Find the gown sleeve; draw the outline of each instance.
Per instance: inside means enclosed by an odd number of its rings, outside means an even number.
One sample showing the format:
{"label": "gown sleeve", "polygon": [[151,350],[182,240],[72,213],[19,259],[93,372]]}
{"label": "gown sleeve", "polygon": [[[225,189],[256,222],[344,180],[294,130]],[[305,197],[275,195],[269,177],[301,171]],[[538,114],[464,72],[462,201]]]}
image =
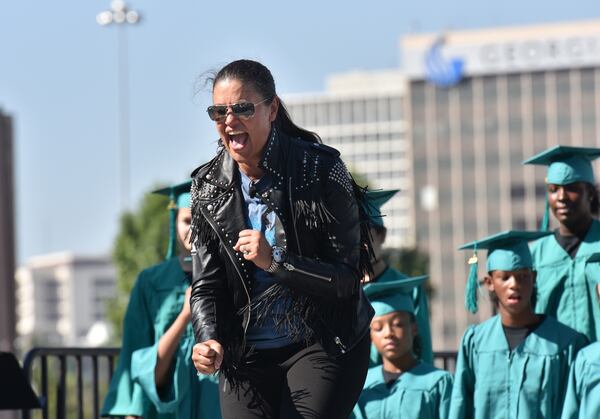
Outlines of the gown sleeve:
{"label": "gown sleeve", "polygon": [[172,413],[176,411],[179,395],[178,386],[174,379],[177,375],[177,371],[180,365],[179,355],[179,348],[174,357],[174,368],[171,368],[171,375],[165,389],[159,390],[155,384],[155,369],[158,357],[158,348],[159,340],[154,345],[136,350],[132,355],[131,364],[131,376],[134,382],[138,384],[155,408],[158,413]]}
{"label": "gown sleeve", "polygon": [[584,372],[582,357],[577,357],[575,362],[571,366],[568,378],[567,387],[561,419],[577,419],[579,412],[579,406],[581,402],[581,394],[580,381]]}
{"label": "gown sleeve", "polygon": [[131,293],[123,323],[123,334],[122,345],[116,370],[112,378],[101,412],[101,416],[142,416],[144,412],[144,407],[147,402],[144,398],[142,388],[133,381],[130,372],[132,353],[140,348],[152,345],[153,339],[152,321],[145,298],[147,283],[142,271]]}
{"label": "gown sleeve", "polygon": [[475,377],[473,365],[474,339],[474,327],[472,326],[467,329],[462,339],[461,346],[458,355],[454,382],[452,390],[449,413],[448,417],[452,419],[463,419],[473,417],[473,413],[474,405],[473,398],[475,382]]}
{"label": "gown sleeve", "polygon": [[415,313],[418,329],[418,335],[421,341],[421,352],[420,359],[427,363],[433,364],[433,359],[432,344],[427,296],[423,285],[418,287],[413,290],[413,299],[415,307]]}
{"label": "gown sleeve", "polygon": [[439,399],[439,419],[447,419],[449,415],[452,394],[453,384],[453,380],[452,376],[448,373],[443,376],[440,380],[437,386],[438,395]]}

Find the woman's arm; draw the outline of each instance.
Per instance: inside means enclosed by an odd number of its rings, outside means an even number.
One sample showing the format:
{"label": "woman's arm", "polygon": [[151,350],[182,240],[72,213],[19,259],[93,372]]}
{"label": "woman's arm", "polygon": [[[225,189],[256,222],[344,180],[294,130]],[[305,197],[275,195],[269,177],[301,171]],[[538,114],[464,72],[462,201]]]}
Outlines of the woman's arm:
{"label": "woman's arm", "polygon": [[184,302],[180,313],[173,323],[159,340],[157,352],[157,359],[155,369],[155,380],[156,388],[160,390],[163,386],[169,382],[169,373],[174,355],[179,346],[181,338],[185,330],[191,319],[190,303],[191,287],[188,287],[185,293]]}
{"label": "woman's arm", "polygon": [[[288,253],[286,262],[272,274],[284,284],[321,298],[347,298],[358,292],[360,274],[359,270],[360,246],[360,226],[358,205],[355,198],[350,176],[340,159],[335,159],[330,173],[322,176],[327,179],[321,195],[322,205],[321,211],[326,211],[329,219],[326,228],[326,235],[320,231],[314,234],[324,235],[323,242],[319,243],[319,251],[318,258],[311,258]],[[271,249],[262,233],[251,230],[242,230],[234,249],[243,252],[245,259],[251,261],[261,269],[267,269],[272,262]],[[298,234],[293,231],[285,231],[289,235]]]}
{"label": "woman's arm", "polygon": [[326,229],[322,243],[318,243],[319,247],[318,259],[306,257],[291,253],[288,254],[287,262],[282,269],[278,269],[274,274],[282,283],[318,297],[333,298],[347,298],[358,292],[360,278],[359,263],[361,248],[361,233],[358,204],[354,193],[350,175],[340,159],[336,158],[325,176],[326,180],[325,189],[322,194],[322,203],[327,211],[329,220]]}

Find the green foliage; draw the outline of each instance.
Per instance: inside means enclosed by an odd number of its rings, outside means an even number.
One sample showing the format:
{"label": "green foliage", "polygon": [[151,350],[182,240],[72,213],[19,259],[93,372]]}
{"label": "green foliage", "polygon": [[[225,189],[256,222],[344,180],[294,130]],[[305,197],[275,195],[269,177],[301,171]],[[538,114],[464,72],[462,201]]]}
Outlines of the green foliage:
{"label": "green foliage", "polygon": [[122,322],[131,291],[135,283],[136,278],[140,271],[164,260],[167,251],[169,232],[169,223],[167,207],[168,201],[167,197],[146,193],[139,208],[133,212],[127,212],[122,215],[120,222],[120,228],[113,249],[113,261],[117,270],[117,296],[108,302],[108,316],[114,332],[114,343],[121,342]]}
{"label": "green foliage", "polygon": [[[417,248],[406,249],[388,248],[383,250],[383,254],[382,256],[388,265],[409,276],[416,276],[429,274],[429,257],[426,253],[422,252]],[[429,298],[431,299],[434,295],[434,291],[429,280],[425,282],[425,287]]]}
{"label": "green foliage", "polygon": [[359,186],[364,187],[368,186],[369,190],[376,189],[374,186],[375,184],[374,182],[370,182],[362,173],[354,171],[351,171],[350,173],[354,180]]}

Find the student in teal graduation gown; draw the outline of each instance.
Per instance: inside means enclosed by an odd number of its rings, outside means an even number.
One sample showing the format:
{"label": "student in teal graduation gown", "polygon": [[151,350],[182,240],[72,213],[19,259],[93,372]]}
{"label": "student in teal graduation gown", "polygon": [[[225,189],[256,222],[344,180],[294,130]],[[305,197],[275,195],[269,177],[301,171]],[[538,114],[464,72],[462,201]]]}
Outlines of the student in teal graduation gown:
{"label": "student in teal graduation gown", "polygon": [[533,264],[540,278],[537,285],[537,299],[536,312],[547,314],[586,335],[590,341],[597,341],[600,336],[600,307],[595,302],[595,293],[594,278],[600,276],[600,222],[594,218],[598,213],[599,203],[591,161],[600,155],[600,149],[575,147],[556,146],[525,161],[526,164],[547,165],[547,204],[542,229],[547,229],[550,209],[559,224],[553,235],[537,241],[532,245]]}
{"label": "student in teal graduation gown", "polygon": [[[364,283],[385,282],[408,278],[408,276],[397,270],[387,265],[382,257],[383,253],[382,248],[386,238],[387,230],[383,221],[383,216],[381,212],[381,206],[387,202],[399,191],[397,190],[387,190],[369,191],[367,194],[371,205],[367,208],[367,212],[370,216],[370,230],[372,239],[373,257],[373,276],[365,279]],[[429,314],[427,294],[423,285],[415,287],[411,291],[415,313],[414,313],[419,330],[418,356],[424,361],[433,364],[433,356]],[[371,351],[371,359],[370,366],[381,365],[381,357],[373,345]]]}
{"label": "student in teal graduation gown", "polygon": [[375,316],[371,323],[371,338],[374,345],[383,358],[383,364],[369,369],[363,390],[353,412],[353,418],[376,419],[390,419],[394,418],[411,419],[420,419],[446,418],[448,413],[452,384],[452,378],[450,374],[418,359],[413,347],[418,332],[412,296],[413,289],[420,286],[427,276],[367,284],[364,289],[375,311]]}
{"label": "student in teal graduation gown", "polygon": [[[581,350],[578,354],[574,364],[571,369],[562,417],[562,419],[577,419],[600,418],[600,342],[594,342]],[[600,300],[600,278],[596,278],[598,296]]]}
{"label": "student in teal graduation gown", "polygon": [[[118,364],[102,407],[102,416],[113,416],[133,418],[219,418],[218,387],[214,377],[208,376],[198,377],[191,363],[191,349],[194,343],[189,302],[191,264],[188,259],[191,247],[189,240],[189,225],[191,220],[189,188],[190,181],[155,192],[170,196],[171,234],[167,260],[141,272],[132,291],[124,320],[123,340]],[[179,247],[179,256],[174,256],[175,246]]]}
{"label": "student in teal graduation gown", "polygon": [[[532,261],[527,242],[548,233],[508,231],[462,246],[461,249],[488,249],[487,272],[484,283],[497,307],[499,314],[478,325],[469,327],[463,336],[458,356],[449,417],[454,419],[463,418],[487,419],[502,418],[510,419],[527,418],[559,418],[561,413],[566,389],[566,378],[577,353],[587,342],[586,337],[551,317],[534,313],[532,303],[536,274],[532,269]],[[473,262],[467,286],[467,307],[472,311],[476,311],[477,275],[477,254],[469,260]]]}

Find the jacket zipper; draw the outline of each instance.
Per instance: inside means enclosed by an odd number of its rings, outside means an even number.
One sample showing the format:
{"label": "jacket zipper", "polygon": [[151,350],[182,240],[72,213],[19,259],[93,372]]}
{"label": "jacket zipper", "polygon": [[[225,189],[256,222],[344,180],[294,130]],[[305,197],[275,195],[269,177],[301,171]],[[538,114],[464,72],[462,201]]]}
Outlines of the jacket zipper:
{"label": "jacket zipper", "polygon": [[288,179],[288,198],[290,207],[290,211],[292,219],[292,223],[294,234],[294,236],[296,240],[297,249],[299,256],[302,256],[302,252],[300,246],[300,242],[297,234],[296,223],[292,198],[292,189],[291,185],[292,183],[292,179],[290,176]]}
{"label": "jacket zipper", "polygon": [[337,336],[335,336],[335,340],[334,338],[335,343],[339,346],[341,354],[345,354],[347,350],[345,345],[342,343],[341,339]]}
{"label": "jacket zipper", "polygon": [[328,282],[330,282],[333,280],[329,277],[328,277],[310,272],[301,269],[296,267],[288,262],[284,262],[283,265],[288,271],[294,271],[310,276],[324,280]]}
{"label": "jacket zipper", "polygon": [[[242,275],[238,267],[236,262],[226,245],[226,252],[236,270],[241,281],[248,300],[248,308],[251,304],[251,300],[250,295]],[[244,326],[244,334],[242,344],[243,347],[245,347],[245,342],[247,329],[249,325],[250,319],[250,313],[248,313],[248,317]],[[217,235],[219,235],[218,229],[215,226],[210,218],[205,216],[211,226]],[[250,307],[248,310],[250,311]]]}

